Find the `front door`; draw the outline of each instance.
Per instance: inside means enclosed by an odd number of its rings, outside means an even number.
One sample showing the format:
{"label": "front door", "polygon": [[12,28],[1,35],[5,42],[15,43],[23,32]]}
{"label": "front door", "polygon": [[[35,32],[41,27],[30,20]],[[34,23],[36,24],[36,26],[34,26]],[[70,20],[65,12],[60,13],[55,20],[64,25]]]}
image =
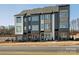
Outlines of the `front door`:
{"label": "front door", "polygon": [[41,33],[40,38],[41,36],[40,41],[44,41],[44,33]]}

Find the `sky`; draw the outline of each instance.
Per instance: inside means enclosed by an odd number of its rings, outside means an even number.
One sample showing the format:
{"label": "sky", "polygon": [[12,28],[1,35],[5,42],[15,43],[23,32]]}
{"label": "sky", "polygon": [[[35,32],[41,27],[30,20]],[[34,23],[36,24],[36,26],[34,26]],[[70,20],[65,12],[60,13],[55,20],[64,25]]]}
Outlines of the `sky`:
{"label": "sky", "polygon": [[[0,4],[0,26],[4,25],[5,26],[10,25],[14,25],[14,15],[19,13],[24,10],[36,8],[46,7],[47,6],[51,6],[51,4]],[[73,19],[79,18],[79,4],[71,4],[70,7],[70,20],[74,20]]]}

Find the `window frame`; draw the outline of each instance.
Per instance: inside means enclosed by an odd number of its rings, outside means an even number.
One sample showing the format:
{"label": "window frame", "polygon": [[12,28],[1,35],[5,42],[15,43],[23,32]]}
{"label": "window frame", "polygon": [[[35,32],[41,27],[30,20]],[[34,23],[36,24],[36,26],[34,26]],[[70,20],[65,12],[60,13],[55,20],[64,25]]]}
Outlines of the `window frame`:
{"label": "window frame", "polygon": [[[21,21],[21,17],[16,17],[16,23],[21,23],[22,19]],[[18,18],[19,18],[19,19],[18,20]]]}
{"label": "window frame", "polygon": [[[20,29],[23,27],[20,26],[16,26],[16,32],[20,32],[19,33],[23,30]],[[19,30],[18,28],[19,27]]]}
{"label": "window frame", "polygon": [[[39,15],[32,15],[31,17],[31,21],[34,22],[40,21],[39,20]],[[34,16],[35,19],[33,19]],[[36,17],[38,18],[35,18]]]}
{"label": "window frame", "polygon": [[[32,31],[39,31],[39,25],[32,25]],[[38,27],[35,27],[36,26]]]}

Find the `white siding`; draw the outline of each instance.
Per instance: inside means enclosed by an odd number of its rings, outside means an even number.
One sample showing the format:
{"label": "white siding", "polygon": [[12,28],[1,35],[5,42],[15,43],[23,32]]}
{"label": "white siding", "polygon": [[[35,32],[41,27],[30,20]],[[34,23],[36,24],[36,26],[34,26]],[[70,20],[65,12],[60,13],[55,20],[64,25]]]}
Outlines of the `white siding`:
{"label": "white siding", "polygon": [[56,15],[52,14],[52,32],[53,40],[55,40],[55,16]]}
{"label": "white siding", "polygon": [[[23,16],[16,16],[15,19],[15,34],[23,34]],[[16,17],[21,17],[21,23],[16,23]],[[17,26],[21,26],[21,32],[17,32],[16,29]]]}

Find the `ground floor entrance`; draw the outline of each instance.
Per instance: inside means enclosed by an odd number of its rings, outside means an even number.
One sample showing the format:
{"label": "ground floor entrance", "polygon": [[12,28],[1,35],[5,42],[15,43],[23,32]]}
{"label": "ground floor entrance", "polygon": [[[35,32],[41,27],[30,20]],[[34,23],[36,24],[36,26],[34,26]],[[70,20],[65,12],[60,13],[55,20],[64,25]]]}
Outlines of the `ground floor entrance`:
{"label": "ground floor entrance", "polygon": [[17,41],[47,41],[60,40],[68,40],[69,36],[70,35],[66,32],[55,32],[54,36],[52,33],[53,32],[43,32],[39,33],[29,33],[25,35],[17,35],[16,38]]}

